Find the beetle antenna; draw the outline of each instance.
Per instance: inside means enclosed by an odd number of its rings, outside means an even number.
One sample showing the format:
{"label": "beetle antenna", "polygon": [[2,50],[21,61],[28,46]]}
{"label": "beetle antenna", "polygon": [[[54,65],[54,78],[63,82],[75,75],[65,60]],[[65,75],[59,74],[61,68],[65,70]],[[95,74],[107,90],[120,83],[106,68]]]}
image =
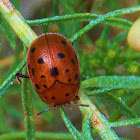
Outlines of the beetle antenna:
{"label": "beetle antenna", "polygon": [[36,114],[39,115],[47,111],[52,110],[56,110],[58,108],[55,106],[51,108],[48,108]]}
{"label": "beetle antenna", "polygon": [[69,107],[78,106],[85,107],[89,107],[89,105],[81,104],[73,104],[67,103],[69,104],[64,105]]}
{"label": "beetle antenna", "polygon": [[89,107],[89,105],[79,104],[70,104],[70,106],[78,106],[85,107]]}

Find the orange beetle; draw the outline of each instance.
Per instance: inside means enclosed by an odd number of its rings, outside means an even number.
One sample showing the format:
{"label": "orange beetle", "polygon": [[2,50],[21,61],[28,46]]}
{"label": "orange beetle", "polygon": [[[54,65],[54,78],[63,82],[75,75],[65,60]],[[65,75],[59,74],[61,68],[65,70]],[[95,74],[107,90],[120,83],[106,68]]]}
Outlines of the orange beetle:
{"label": "orange beetle", "polygon": [[36,91],[40,97],[45,103],[53,105],[62,105],[71,101],[72,101],[78,92],[80,83],[80,78],[79,61],[76,52],[74,48],[68,39],[61,35],[57,33],[48,33],[40,36],[32,42],[28,50],[27,59],[27,66],[29,77]]}
{"label": "orange beetle", "polygon": [[[54,105],[54,108],[49,108],[39,113],[38,114],[38,115],[42,113],[51,109],[55,109],[57,105],[63,105],[67,103],[70,103],[76,96],[79,90],[80,82],[80,74],[79,61],[75,50],[73,46],[67,38],[60,34],[56,33],[48,33],[40,36],[33,41],[30,46],[28,50],[27,57],[27,68],[29,77],[22,74],[18,73],[16,75],[19,81],[20,82],[21,82],[19,78],[20,77],[26,78],[30,78],[31,81],[36,91],[41,99],[46,103],[52,105]],[[84,106],[88,107],[88,105],[78,104],[73,104],[73,106]]]}

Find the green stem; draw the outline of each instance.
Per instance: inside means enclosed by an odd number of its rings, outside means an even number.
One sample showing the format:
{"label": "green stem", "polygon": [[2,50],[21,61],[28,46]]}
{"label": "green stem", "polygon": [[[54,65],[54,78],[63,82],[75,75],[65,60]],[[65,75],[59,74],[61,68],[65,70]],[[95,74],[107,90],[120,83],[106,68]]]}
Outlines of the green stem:
{"label": "green stem", "polygon": [[117,140],[119,139],[117,135],[114,131],[109,125],[109,123],[107,119],[100,113],[96,106],[95,106],[87,95],[83,93],[83,92],[80,88],[80,100],[77,102],[80,104],[89,105],[89,107],[79,107],[81,111],[85,116],[86,114],[86,117],[90,118],[90,122],[92,126],[98,133],[102,139],[107,140]]}
{"label": "green stem", "polygon": [[140,6],[134,6],[134,7],[121,9],[113,11],[110,12],[104,15],[102,15],[98,18],[94,20],[90,21],[90,23],[83,28],[78,32],[71,37],[70,41],[73,42],[78,39],[78,38],[84,34],[92,28],[98,24],[102,22],[108,18],[111,17],[113,17],[121,15],[130,13],[140,11]]}
{"label": "green stem", "polygon": [[25,21],[25,20],[22,16],[13,6],[10,2],[9,0],[1,0],[0,3],[0,11],[3,15],[5,19],[6,19],[9,24],[13,29],[18,36],[24,44],[25,44],[28,48],[31,43],[37,36],[35,33]]}
{"label": "green stem", "polygon": [[75,140],[82,140],[83,138],[82,134],[76,129],[66,115],[63,109],[64,108],[60,108],[60,112],[63,119],[65,123],[65,124],[69,131],[71,133]]}
{"label": "green stem", "polygon": [[98,95],[102,94],[100,93],[105,93],[113,90],[113,88],[106,87],[108,88],[104,88],[96,90],[90,91],[86,91],[89,96]]}
{"label": "green stem", "polygon": [[15,79],[17,71],[18,73],[20,69],[21,70],[25,64],[26,62],[26,57],[24,57],[24,58],[21,62],[17,67],[8,77],[0,86],[0,97],[3,95],[8,88],[9,86],[13,84],[13,80]]}
{"label": "green stem", "polygon": [[[78,13],[74,14],[71,14],[59,16],[55,16],[53,17],[40,19],[32,20],[26,20],[29,25],[33,26],[46,25],[56,23],[62,22],[75,21],[90,21],[100,17],[101,15],[93,13]],[[109,25],[122,28],[125,29],[129,29],[132,25],[133,23],[132,22],[125,19],[114,17],[110,17],[112,18],[109,18],[102,22],[101,23],[108,25]]]}
{"label": "green stem", "polygon": [[[93,88],[91,87],[97,88],[95,87],[102,88],[110,88],[107,90],[112,89],[140,89],[140,77],[136,76],[98,76],[100,77],[96,77],[85,80],[81,82],[81,88]],[[91,96],[91,93],[90,94]]]}
{"label": "green stem", "polygon": [[[25,127],[26,139],[29,140],[34,140],[34,135],[35,133],[34,130],[35,132],[34,127],[33,111],[32,108],[32,102],[31,91],[32,93],[31,88],[31,84],[29,80],[30,79],[24,78],[22,79],[21,92],[22,102],[24,114],[24,121]],[[27,75],[27,70],[25,66],[22,71],[22,74]],[[24,52],[25,55],[27,52],[27,48]]]}
{"label": "green stem", "polygon": [[[91,131],[90,118],[86,117],[83,119],[82,128],[82,132],[85,140],[93,140],[93,137]],[[85,113],[85,115],[86,115],[86,114]]]}
{"label": "green stem", "polygon": [[115,122],[111,122],[109,123],[111,127],[119,127],[123,126],[136,125],[140,125],[140,118],[137,118],[133,119],[126,120]]}
{"label": "green stem", "polygon": [[[51,139],[58,140],[56,139],[61,140],[59,139],[64,140],[62,139],[67,140],[73,140],[73,138],[71,134],[69,133],[44,133],[36,132],[35,134],[35,138],[38,139]],[[26,136],[24,132],[19,132],[17,133],[8,133],[0,135],[0,139],[3,140],[10,140],[21,139],[25,139],[25,135]]]}
{"label": "green stem", "polygon": [[[126,105],[130,107],[136,103],[140,98],[140,93],[138,92],[136,93],[129,98],[129,99],[125,101]],[[117,110],[118,111],[116,111],[110,116],[108,120],[112,122],[113,121],[115,121],[121,118],[122,117],[122,113],[121,112]],[[133,93],[132,92],[132,94],[133,94]]]}
{"label": "green stem", "polygon": [[126,116],[131,119],[132,118],[136,118],[137,116],[137,114],[128,106],[126,104],[123,100],[120,100],[122,99],[118,97],[111,93],[102,94],[104,93],[100,94],[100,97],[104,99],[109,103],[117,108],[120,112]]}

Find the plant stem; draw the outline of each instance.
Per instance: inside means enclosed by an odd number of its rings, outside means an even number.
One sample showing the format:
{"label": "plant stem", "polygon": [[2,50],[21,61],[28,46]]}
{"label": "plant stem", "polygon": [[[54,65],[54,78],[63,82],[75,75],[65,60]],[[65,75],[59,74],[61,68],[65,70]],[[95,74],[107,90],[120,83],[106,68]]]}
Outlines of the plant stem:
{"label": "plant stem", "polygon": [[75,140],[80,140],[78,139],[83,140],[83,136],[82,135],[73,125],[69,119],[66,115],[63,109],[64,108],[60,108],[60,112],[65,124],[69,131],[71,133]]}
{"label": "plant stem", "polygon": [[[29,25],[33,26],[46,25],[56,23],[63,22],[82,21],[88,21],[95,20],[95,19],[100,17],[101,15],[93,13],[77,13],[75,14],[70,14],[59,16],[50,17],[48,18],[47,16],[47,18],[32,20],[26,20]],[[121,28],[129,30],[133,23],[130,21],[125,19],[114,17],[110,17],[112,18],[109,18],[102,22],[101,23],[112,26]]]}
{"label": "plant stem", "polygon": [[18,36],[24,44],[25,44],[28,48],[31,43],[37,36],[35,33],[25,21],[25,20],[19,12],[13,7],[12,3],[8,0],[0,0],[0,11],[3,15],[5,19],[6,19],[9,24],[13,29]]}
{"label": "plant stem", "polygon": [[17,67],[16,69],[15,67],[15,69],[8,77],[0,86],[0,97],[3,95],[10,85],[11,86],[13,83],[14,78],[15,80],[15,76],[18,71],[22,69],[26,62],[26,57],[24,57],[24,58],[21,62]]}
{"label": "plant stem", "polygon": [[113,90],[113,88],[105,87],[107,88],[102,88],[97,90],[89,91],[87,91],[87,93],[89,96],[100,95],[102,93],[104,93],[109,92]]}
{"label": "plant stem", "polygon": [[[86,117],[85,116],[82,123],[82,133],[84,137],[84,139],[89,140],[93,140],[93,137],[91,131],[90,118]],[[86,114],[84,115],[86,116]]]}
{"label": "plant stem", "polygon": [[115,122],[111,122],[109,123],[111,127],[119,127],[123,126],[136,125],[140,125],[140,118],[133,118],[135,119],[126,120]]}
{"label": "plant stem", "polygon": [[[24,121],[25,127],[26,139],[29,140],[34,140],[35,131],[34,128],[34,121],[33,116],[32,105],[31,88],[31,84],[29,80],[30,79],[24,78],[22,79],[21,92],[22,102],[24,114]],[[22,71],[22,74],[27,75],[27,70],[25,66]],[[24,50],[24,56],[27,52],[27,49]]]}
{"label": "plant stem", "polygon": [[[132,92],[132,96],[128,99],[125,101],[126,105],[130,107],[136,103],[140,98],[140,94],[139,92],[135,93],[134,96]],[[116,111],[110,116],[108,120],[112,122],[117,120],[121,118],[122,117],[122,113],[118,110]]]}
{"label": "plant stem", "polygon": [[86,117],[90,118],[90,121],[93,128],[95,128],[95,129],[98,133],[102,139],[107,140],[117,140],[119,139],[115,132],[114,131],[109,125],[109,123],[107,119],[101,114],[97,108],[92,102],[88,96],[80,89],[80,100],[78,100],[78,104],[90,105],[88,106],[90,107],[79,107],[81,111],[85,116],[86,114]]}
{"label": "plant stem", "polygon": [[90,23],[83,28],[78,32],[71,37],[70,41],[72,42],[76,40],[81,36],[87,32],[88,31],[92,29],[90,28],[92,28],[98,24],[102,22],[108,18],[111,17],[113,17],[121,15],[130,13],[140,11],[140,6],[134,6],[134,7],[121,9],[113,11],[110,12],[104,15],[100,15],[100,17],[94,20],[91,20]]}
{"label": "plant stem", "polygon": [[[100,77],[96,77],[85,80],[81,82],[81,88],[94,88],[92,87],[96,88],[94,87],[103,88],[108,88],[108,90],[113,89],[140,89],[140,77],[136,76],[98,76]],[[95,92],[90,92],[90,95],[92,95],[92,93],[95,94],[93,93]]]}
{"label": "plant stem", "polygon": [[[49,139],[58,140],[56,139],[61,140],[59,139],[64,140],[62,139],[66,140],[70,140],[73,139],[71,134],[69,133],[44,133],[36,132],[35,134],[35,138],[38,139]],[[0,135],[0,139],[3,140],[10,140],[21,139],[25,139],[25,133],[23,132],[20,132],[16,133],[8,133]]]}
{"label": "plant stem", "polygon": [[99,95],[101,97],[107,101],[109,103],[119,110],[121,113],[130,119],[138,117],[136,113],[128,106],[127,105],[120,97],[118,97],[112,93],[108,92],[110,93],[103,94],[103,93]]}

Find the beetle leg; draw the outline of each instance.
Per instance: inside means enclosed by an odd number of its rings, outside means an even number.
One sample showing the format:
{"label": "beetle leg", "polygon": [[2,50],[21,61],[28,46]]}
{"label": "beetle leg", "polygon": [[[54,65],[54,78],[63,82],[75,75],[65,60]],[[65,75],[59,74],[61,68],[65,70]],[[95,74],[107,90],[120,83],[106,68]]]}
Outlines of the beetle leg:
{"label": "beetle leg", "polygon": [[52,110],[56,110],[58,106],[54,105],[52,108],[48,108],[36,114],[39,115],[47,111]]}
{"label": "beetle leg", "polygon": [[75,96],[75,99],[80,100],[80,98],[77,94],[77,96]]}
{"label": "beetle leg", "polygon": [[20,83],[21,85],[22,83],[19,77],[24,78],[29,78],[29,76],[24,75],[20,73],[16,73],[16,76],[18,80]]}
{"label": "beetle leg", "polygon": [[72,108],[72,106],[70,102],[64,104],[65,107],[69,107],[70,111]]}

